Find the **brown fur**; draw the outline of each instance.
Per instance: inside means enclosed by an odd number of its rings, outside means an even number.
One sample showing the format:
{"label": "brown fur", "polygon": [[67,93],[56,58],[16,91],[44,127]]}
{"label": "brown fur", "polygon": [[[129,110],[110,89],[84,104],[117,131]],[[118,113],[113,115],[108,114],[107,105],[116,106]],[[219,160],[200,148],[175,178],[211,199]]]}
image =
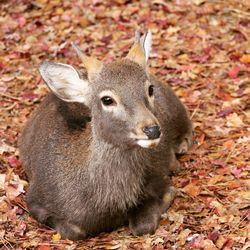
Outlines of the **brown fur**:
{"label": "brown fur", "polygon": [[[148,76],[143,67],[127,59],[103,66],[101,73],[91,83],[91,99],[87,108],[84,104],[65,102],[50,92],[34,115],[30,119],[25,127],[19,142],[21,159],[30,181],[30,185],[27,197],[28,206],[32,215],[38,220],[56,229],[64,238],[79,239],[105,231],[109,231],[128,223],[135,236],[154,232],[158,226],[162,210],[167,208],[172,202],[174,190],[164,176],[169,175],[171,168],[177,164],[175,154],[186,150],[191,143],[192,126],[184,107],[171,89],[158,81],[152,76]],[[142,148],[135,144],[128,136],[128,132],[139,124],[147,113],[155,116],[161,127],[162,135],[159,145],[152,148]],[[107,88],[113,90],[120,98],[126,113],[127,120],[120,120],[109,113],[105,113],[101,106],[98,94]],[[146,79],[155,86],[154,101],[154,107],[150,106],[145,95],[145,86]],[[146,110],[142,116],[142,109]]]}

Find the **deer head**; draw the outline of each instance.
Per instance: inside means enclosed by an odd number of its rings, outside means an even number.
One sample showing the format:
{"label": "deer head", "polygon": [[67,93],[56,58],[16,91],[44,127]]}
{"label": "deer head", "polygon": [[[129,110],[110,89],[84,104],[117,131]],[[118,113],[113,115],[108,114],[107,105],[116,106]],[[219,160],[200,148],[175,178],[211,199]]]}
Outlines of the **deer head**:
{"label": "deer head", "polygon": [[155,109],[154,104],[154,93],[156,90],[150,81],[147,69],[148,60],[151,47],[151,33],[150,31],[141,37],[138,31],[135,36],[135,41],[126,58],[107,64],[105,64],[95,58],[84,55],[79,48],[74,45],[75,50],[80,57],[87,72],[87,79],[81,79],[80,75],[74,67],[66,64],[46,62],[42,63],[39,69],[43,78],[52,92],[65,102],[78,102],[88,106],[91,111],[92,121],[93,137],[103,140],[113,145],[131,147],[137,145],[146,148],[157,146],[160,140],[161,131],[159,123],[154,114]]}

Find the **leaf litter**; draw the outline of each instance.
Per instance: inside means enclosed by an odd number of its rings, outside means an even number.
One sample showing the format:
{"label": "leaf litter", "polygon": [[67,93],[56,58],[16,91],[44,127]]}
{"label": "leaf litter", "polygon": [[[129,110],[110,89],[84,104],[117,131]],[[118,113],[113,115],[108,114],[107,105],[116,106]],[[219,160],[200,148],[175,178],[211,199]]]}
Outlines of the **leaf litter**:
{"label": "leaf litter", "polygon": [[[222,249],[240,249],[245,250],[250,248],[250,149],[250,113],[249,109],[250,91],[250,5],[248,0],[236,1],[180,0],[166,1],[162,0],[142,1],[120,0],[104,1],[94,0],[64,1],[52,0],[16,1],[2,1],[0,8],[0,101],[1,107],[0,140],[0,245],[1,249],[36,249],[40,250],[63,249],[199,249],[209,250]],[[80,61],[70,47],[72,41],[79,45],[84,52],[109,62],[126,54],[132,41],[135,29],[145,30],[149,28],[153,31],[153,46],[150,70],[161,80],[172,87],[189,109],[193,121],[196,142],[188,154],[180,158],[183,169],[181,173],[173,177],[173,181],[179,192],[171,208],[163,215],[156,233],[150,236],[134,237],[126,227],[82,241],[75,242],[64,240],[54,231],[40,224],[30,217],[25,202],[25,192],[28,186],[27,179],[20,163],[17,146],[17,139],[21,130],[30,114],[39,104],[48,91],[38,75],[37,66],[44,60],[57,61],[79,65]]]}

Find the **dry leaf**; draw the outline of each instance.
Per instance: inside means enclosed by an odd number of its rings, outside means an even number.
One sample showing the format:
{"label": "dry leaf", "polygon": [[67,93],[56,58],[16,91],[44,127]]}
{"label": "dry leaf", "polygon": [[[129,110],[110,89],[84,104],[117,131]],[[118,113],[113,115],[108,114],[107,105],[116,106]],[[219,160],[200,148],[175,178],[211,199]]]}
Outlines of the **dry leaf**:
{"label": "dry leaf", "polygon": [[186,242],[189,235],[192,231],[189,229],[184,229],[178,236],[177,238],[179,242],[179,243],[182,247]]}
{"label": "dry leaf", "polygon": [[58,233],[57,233],[53,235],[52,238],[53,241],[59,241],[61,239],[61,235]]}
{"label": "dry leaf", "polygon": [[191,183],[189,184],[183,188],[182,187],[182,191],[191,196],[191,197],[195,197],[199,195],[201,191],[200,187],[197,185]]}
{"label": "dry leaf", "polygon": [[240,59],[241,62],[246,64],[249,63],[250,63],[250,54],[244,54]]}
{"label": "dry leaf", "polygon": [[230,127],[240,127],[244,125],[243,121],[242,120],[239,116],[238,114],[234,113],[226,117],[227,122],[227,126]]}

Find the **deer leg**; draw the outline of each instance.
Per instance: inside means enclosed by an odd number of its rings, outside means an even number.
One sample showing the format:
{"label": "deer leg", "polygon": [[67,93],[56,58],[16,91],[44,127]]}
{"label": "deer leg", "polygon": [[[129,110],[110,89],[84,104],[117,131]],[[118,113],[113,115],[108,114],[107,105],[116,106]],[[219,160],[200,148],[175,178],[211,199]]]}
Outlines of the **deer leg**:
{"label": "deer leg", "polygon": [[144,201],[143,204],[139,205],[132,213],[129,217],[129,227],[133,234],[138,236],[146,234],[153,234],[156,230],[159,224],[160,218],[162,213],[167,212],[165,211],[169,208],[173,201],[177,192],[175,188],[169,184],[166,186],[166,190],[161,200],[157,199],[152,199]]}
{"label": "deer leg", "polygon": [[173,186],[168,186],[164,195],[162,199],[161,212],[161,213],[165,213],[167,210],[171,205],[176,195],[177,191],[177,189]]}
{"label": "deer leg", "polygon": [[27,194],[27,204],[31,215],[38,221],[43,224],[45,224],[59,232],[62,238],[67,238],[73,240],[81,239],[86,238],[86,232],[83,230],[77,225],[75,223],[69,222],[67,220],[59,218],[56,214],[50,211],[42,204],[37,200],[39,196],[37,193],[37,191],[32,184],[31,184],[30,188]]}
{"label": "deer leg", "polygon": [[144,204],[137,207],[136,209],[131,215],[129,219],[129,227],[133,234],[138,236],[146,234],[153,234],[157,228],[158,227],[161,214],[159,202],[155,200],[149,200],[145,202],[144,203]]}
{"label": "deer leg", "polygon": [[192,131],[185,135],[185,136],[179,144],[175,146],[175,153],[178,154],[183,154],[187,153],[188,149],[190,148],[193,143],[193,136]]}
{"label": "deer leg", "polygon": [[77,225],[73,223],[54,217],[49,217],[46,223],[48,225],[53,228],[60,234],[63,239],[78,240],[86,238],[86,232],[83,230]]}
{"label": "deer leg", "polygon": [[169,168],[170,174],[175,175],[181,172],[181,166],[179,162],[176,157],[174,150],[173,149],[169,158]]}
{"label": "deer leg", "polygon": [[40,222],[54,229],[60,234],[63,239],[77,240],[86,238],[86,232],[80,228],[80,227],[75,224],[59,218],[54,214],[49,212],[47,209],[40,205],[34,203],[31,205],[29,205],[29,209],[32,216]]}

